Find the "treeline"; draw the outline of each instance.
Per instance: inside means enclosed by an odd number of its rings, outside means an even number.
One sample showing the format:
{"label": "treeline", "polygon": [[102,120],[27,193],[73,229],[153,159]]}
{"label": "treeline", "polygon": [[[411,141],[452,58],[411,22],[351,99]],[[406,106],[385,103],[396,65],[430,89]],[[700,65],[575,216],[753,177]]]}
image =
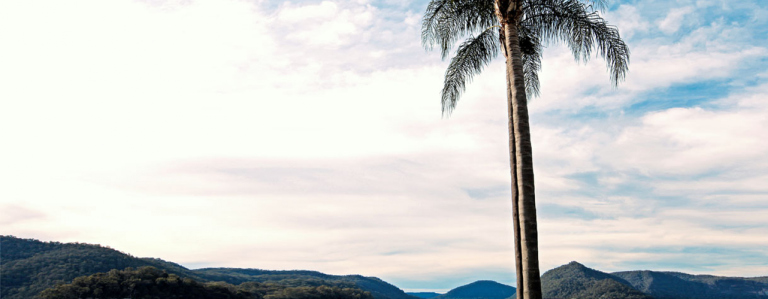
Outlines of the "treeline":
{"label": "treeline", "polygon": [[575,262],[550,270],[544,273],[541,278],[543,298],[562,298],[566,299],[581,298],[624,299],[651,299],[651,297],[630,286],[623,280],[606,273],[585,267],[585,266]]}
{"label": "treeline", "polygon": [[357,289],[323,285],[307,286],[290,286],[273,283],[246,282],[236,286],[223,282],[210,282],[204,283],[188,278],[183,278],[152,267],[142,267],[138,269],[112,270],[106,273],[99,273],[74,279],[71,284],[61,284],[42,292],[39,296],[43,299],[116,298],[151,299],[247,299],[373,299],[370,293]]}
{"label": "treeline", "polygon": [[[202,284],[218,281],[247,288],[246,282],[257,282],[263,296],[270,295],[275,297],[300,291],[311,298],[337,293],[335,290],[356,289],[367,291],[376,299],[413,299],[401,290],[377,278],[354,275],[341,276],[329,275],[314,271],[277,271],[250,269],[212,268],[208,269],[190,270],[180,265],[159,259],[149,258],[138,258],[105,246],[77,243],[42,242],[38,240],[17,238],[13,236],[0,236],[0,275],[2,279],[0,286],[0,299],[25,299],[36,298],[42,291],[63,283],[71,283],[75,278],[100,273],[106,273],[114,269],[121,270],[129,267],[135,269],[150,266],[182,278],[189,278]],[[254,290],[242,289],[253,293]],[[322,285],[332,289],[321,288]],[[288,288],[304,288],[294,290]]]}
{"label": "treeline", "polygon": [[88,244],[64,244],[53,242],[33,242],[26,240],[2,236],[0,240],[2,244],[2,265],[0,272],[2,283],[0,294],[1,298],[32,298],[41,291],[58,283],[69,282],[75,277],[89,275],[98,272],[106,272],[112,269],[123,269],[129,267],[137,267],[147,265],[139,259],[112,249]]}

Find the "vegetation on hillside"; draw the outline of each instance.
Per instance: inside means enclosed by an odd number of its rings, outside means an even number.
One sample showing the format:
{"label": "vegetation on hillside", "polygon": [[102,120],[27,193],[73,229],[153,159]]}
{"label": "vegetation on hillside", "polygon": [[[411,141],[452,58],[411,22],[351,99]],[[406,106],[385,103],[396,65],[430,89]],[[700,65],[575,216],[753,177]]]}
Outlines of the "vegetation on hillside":
{"label": "vegetation on hillside", "polygon": [[358,289],[333,287],[323,285],[317,286],[305,286],[293,287],[270,283],[264,284],[253,282],[249,282],[236,286],[222,282],[214,282],[202,283],[189,278],[183,278],[152,267],[143,267],[138,269],[112,270],[107,273],[100,273],[77,278],[70,284],[60,284],[53,288],[43,291],[40,296],[43,299],[109,298],[158,299],[302,299],[374,299],[369,293]]}
{"label": "vegetation on hillside", "polygon": [[[356,275],[336,276],[313,271],[277,271],[253,269],[216,268],[190,270],[178,264],[154,258],[137,258],[110,248],[92,244],[47,242],[0,235],[0,275],[2,279],[0,286],[0,297],[4,299],[22,299],[39,298],[39,294],[46,289],[45,298],[103,298],[105,293],[122,295],[127,289],[135,295],[145,291],[158,293],[146,293],[144,298],[176,298],[162,292],[175,292],[191,298],[206,293],[204,298],[309,299],[333,298],[352,299],[419,299],[378,278]],[[745,278],[687,274],[674,272],[632,271],[609,274],[588,268],[575,262],[547,271],[542,277],[545,298],[569,299],[573,298],[692,299],[728,298],[733,299],[768,299],[768,277]],[[513,296],[514,288],[489,281],[479,281],[453,290],[442,296],[446,299],[490,298],[503,299],[507,291]]]}
{"label": "vegetation on hillside", "polygon": [[546,272],[542,277],[542,289],[544,298],[557,298],[566,299],[589,298],[614,299],[650,299],[651,297],[633,288],[619,278],[614,277],[609,274],[594,270],[575,262],[572,262],[568,264]]}
{"label": "vegetation on hillside", "polygon": [[0,297],[7,299],[25,299],[32,298],[43,290],[59,283],[67,283],[80,276],[90,275],[99,272],[107,272],[113,269],[124,269],[130,267],[135,268],[154,265],[143,260],[107,247],[96,245],[76,243],[41,242],[36,240],[15,238],[10,236],[0,236],[0,245],[2,252],[0,258],[0,276],[2,276],[2,286],[0,286]]}
{"label": "vegetation on hillside", "polygon": [[108,273],[112,270],[136,269],[150,266],[181,279],[190,279],[202,284],[218,281],[227,285],[242,285],[243,290],[272,296],[278,299],[282,296],[294,296],[300,293],[310,298],[338,293],[338,290],[357,289],[370,292],[377,299],[413,299],[400,289],[377,278],[356,275],[340,276],[329,275],[313,271],[274,271],[251,269],[232,269],[226,268],[191,270],[175,263],[153,258],[138,258],[110,248],[97,245],[74,243],[42,242],[38,240],[17,238],[12,236],[0,236],[0,273],[2,280],[0,287],[0,297],[4,299],[25,299],[34,298],[44,290],[58,285],[72,283],[79,277],[102,273]]}
{"label": "vegetation on hillside", "polygon": [[505,299],[514,296],[516,291],[516,288],[493,281],[484,280],[482,281],[478,281],[462,286],[455,288],[444,294],[434,298],[435,299]]}
{"label": "vegetation on hillside", "polygon": [[693,275],[676,272],[638,271],[624,271],[611,274],[625,280],[637,289],[657,299],[683,299],[687,298],[714,299],[728,298],[733,299],[768,298],[768,277],[743,278],[735,277],[723,277],[708,275]]}
{"label": "vegetation on hillside", "polygon": [[395,286],[375,277],[367,277],[359,275],[348,275],[342,276],[330,275],[314,271],[299,270],[279,271],[255,269],[216,268],[196,269],[195,273],[210,280],[217,281],[222,281],[233,284],[238,284],[249,281],[266,283],[270,282],[293,286],[315,286],[321,284],[343,288],[348,287],[356,287],[371,293],[374,298],[379,299],[415,299],[415,297],[409,295]]}

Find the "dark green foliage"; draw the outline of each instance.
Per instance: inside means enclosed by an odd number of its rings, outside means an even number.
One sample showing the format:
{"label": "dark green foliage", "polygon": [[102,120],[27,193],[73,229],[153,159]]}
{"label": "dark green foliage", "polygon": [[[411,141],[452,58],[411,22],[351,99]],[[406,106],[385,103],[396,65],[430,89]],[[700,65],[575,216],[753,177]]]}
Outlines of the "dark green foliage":
{"label": "dark green foliage", "polygon": [[293,287],[269,283],[265,284],[249,282],[236,286],[223,282],[215,282],[203,283],[187,278],[183,278],[152,267],[143,267],[136,270],[129,268],[125,270],[113,270],[106,273],[98,273],[90,276],[78,277],[70,284],[61,284],[42,292],[40,296],[43,299],[109,298],[158,299],[285,299],[373,299],[370,293],[358,289],[333,287],[324,285],[316,286],[305,286]]}
{"label": "dark green foliage", "polygon": [[453,289],[443,295],[437,297],[434,299],[505,299],[515,295],[515,288],[507,285],[501,284],[497,282],[484,280],[485,281],[478,281],[462,286]]}
{"label": "dark green foliage", "polygon": [[590,269],[576,262],[572,262],[568,264],[546,272],[542,276],[542,290],[544,298],[575,299],[585,298],[626,299],[650,299],[650,297],[631,287],[623,280],[606,273]]}
{"label": "dark green foliage", "polygon": [[39,253],[60,249],[64,244],[57,242],[42,242],[31,239],[23,239],[10,236],[0,236],[0,262],[5,263],[17,260],[29,258]]}
{"label": "dark green foliage", "polygon": [[400,289],[386,282],[374,277],[366,277],[358,275],[352,275],[340,276],[324,274],[319,272],[313,271],[294,270],[290,271],[275,271],[255,269],[211,268],[195,270],[195,273],[209,280],[223,281],[234,284],[239,284],[245,282],[273,283],[297,287],[327,285],[342,288],[358,288],[370,292],[375,299],[414,299],[414,297],[407,294]]}
{"label": "dark green foliage", "polygon": [[722,277],[707,275],[692,275],[674,272],[638,271],[615,272],[611,275],[623,278],[637,289],[658,299],[672,299],[695,298],[709,299],[724,298],[742,299],[755,298],[768,298],[768,277],[744,278]]}
{"label": "dark green foliage", "polygon": [[364,292],[358,289],[348,288],[343,288],[324,286],[325,285],[313,287],[308,286],[302,287],[294,287],[286,288],[271,294],[264,296],[264,299],[344,299],[373,299],[369,292]]}
{"label": "dark green foliage", "polygon": [[0,288],[0,297],[7,299],[25,299],[32,298],[43,290],[59,283],[68,283],[77,277],[89,275],[100,272],[107,272],[114,269],[137,268],[145,266],[154,266],[184,277],[198,278],[194,273],[182,267],[175,268],[159,266],[167,262],[155,259],[140,259],[107,247],[96,245],[76,243],[41,242],[37,240],[16,238],[11,236],[0,236],[0,245],[2,256],[0,263],[0,274],[2,281]]}
{"label": "dark green foliage", "polygon": [[[398,288],[376,278],[355,275],[335,276],[312,271],[272,271],[248,269],[213,269],[191,270],[174,263],[152,258],[137,258],[110,248],[97,245],[73,243],[43,242],[31,239],[22,239],[11,236],[0,236],[1,257],[0,272],[2,283],[0,290],[2,299],[24,299],[35,298],[41,291],[59,284],[72,282],[75,278],[116,269],[137,268],[150,266],[182,278],[202,282],[220,281],[226,285],[241,285],[262,296],[277,294],[288,287],[301,287],[308,291],[307,299],[318,294],[324,295],[334,294],[348,298],[366,299],[358,288],[373,293],[377,299],[414,299]],[[323,286],[331,287],[333,292],[329,293],[326,288],[317,289]]]}
{"label": "dark green foliage", "polygon": [[250,293],[239,291],[232,285],[220,283],[203,284],[188,278],[183,278],[152,267],[143,267],[136,270],[129,268],[125,270],[112,270],[107,273],[99,273],[74,279],[71,284],[61,284],[41,292],[40,297],[45,299],[107,298],[164,299],[244,299],[255,298]]}

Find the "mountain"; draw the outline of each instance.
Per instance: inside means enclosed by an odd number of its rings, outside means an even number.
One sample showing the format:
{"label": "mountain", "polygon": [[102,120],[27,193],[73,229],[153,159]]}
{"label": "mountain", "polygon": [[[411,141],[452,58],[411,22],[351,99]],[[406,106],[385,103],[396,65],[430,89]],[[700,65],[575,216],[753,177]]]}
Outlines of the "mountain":
{"label": "mountain", "polygon": [[570,263],[545,272],[541,277],[543,298],[550,298],[566,299],[585,298],[618,299],[650,299],[651,297],[632,287],[630,283],[621,278],[616,277],[609,274],[585,267],[585,266],[576,262]]}
{"label": "mountain", "polygon": [[425,299],[427,299],[435,297],[442,295],[443,294],[432,292],[407,292],[406,294],[420,298]]}
{"label": "mountain", "polygon": [[39,296],[43,299],[98,298],[169,299],[317,299],[373,299],[371,294],[356,288],[346,288],[326,286],[298,286],[294,287],[269,283],[246,282],[236,286],[222,282],[211,282],[203,283],[187,278],[183,278],[152,267],[142,267],[138,269],[112,270],[107,273],[101,273],[76,278],[71,284],[61,284],[43,291]]}
{"label": "mountain", "polygon": [[[81,282],[105,283],[102,279],[109,276],[113,269],[132,275],[148,275],[161,281],[177,276],[181,283],[204,292],[225,288],[254,294],[269,295],[271,299],[296,299],[302,296],[348,296],[367,297],[368,292],[374,299],[505,299],[514,295],[515,288],[491,281],[479,281],[456,288],[443,295],[435,293],[419,293],[407,294],[395,286],[377,278],[354,275],[339,276],[304,270],[278,271],[253,269],[213,268],[191,270],[175,263],[154,258],[138,258],[111,248],[93,244],[48,242],[0,235],[0,299],[24,299],[35,298],[42,291],[63,283],[71,283],[76,278]],[[542,277],[542,290],[545,298],[572,299],[580,298],[677,299],[768,299],[768,276],[749,278],[696,275],[675,272],[633,271],[618,272],[609,274],[588,268],[575,261],[546,272]],[[144,267],[152,267],[160,272],[140,272]],[[61,286],[61,290],[67,292],[78,289]],[[187,280],[198,282],[189,284]]]}
{"label": "mountain", "polygon": [[280,282],[286,284],[290,284],[296,281],[319,281],[328,282],[356,287],[371,293],[375,299],[417,299],[407,294],[402,290],[376,277],[367,277],[359,275],[349,275],[341,276],[324,274],[320,272],[303,270],[278,271],[270,270],[228,268],[206,268],[193,271],[204,278],[214,281],[222,281],[233,284],[238,284],[249,281],[260,282]]}
{"label": "mountain", "polygon": [[635,288],[657,299],[681,299],[690,298],[713,299],[739,299],[768,298],[768,277],[745,278],[729,277],[722,277],[707,275],[693,275],[676,272],[659,272],[647,271],[629,271],[612,273],[612,275],[622,278]]}
{"label": "mountain", "polygon": [[445,294],[432,298],[434,299],[505,299],[515,295],[515,288],[507,285],[501,284],[495,281],[481,280],[462,286],[456,288],[451,290]]}
{"label": "mountain", "polygon": [[32,239],[23,239],[11,236],[0,236],[0,276],[2,280],[0,287],[0,299],[25,299],[34,298],[42,291],[61,283],[71,283],[75,278],[108,272],[113,269],[122,270],[128,268],[152,267],[171,274],[201,282],[219,281],[234,284],[241,284],[245,282],[264,282],[282,287],[316,288],[320,286],[360,289],[371,293],[375,299],[416,299],[398,288],[377,278],[357,275],[338,276],[312,271],[275,271],[247,269],[215,268],[192,270],[171,262],[153,258],[138,258],[111,248],[98,245],[75,243],[43,242]]}
{"label": "mountain", "polygon": [[22,239],[10,236],[0,236],[0,275],[2,282],[0,289],[0,297],[7,299],[13,299],[32,298],[43,290],[60,283],[66,283],[77,277],[102,272],[107,272],[113,269],[124,269],[130,267],[136,268],[146,266],[154,266],[176,275],[197,279],[201,279],[191,271],[182,267],[158,267],[168,262],[155,259],[140,259],[107,247],[96,245],[76,243],[65,244],[56,242],[43,242],[31,239]]}

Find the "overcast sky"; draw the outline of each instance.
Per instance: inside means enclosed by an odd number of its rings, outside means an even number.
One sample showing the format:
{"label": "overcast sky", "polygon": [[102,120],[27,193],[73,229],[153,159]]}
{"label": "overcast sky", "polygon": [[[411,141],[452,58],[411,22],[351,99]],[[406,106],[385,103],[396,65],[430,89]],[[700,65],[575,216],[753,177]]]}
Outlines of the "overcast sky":
{"label": "overcast sky", "polygon": [[[0,234],[49,241],[99,243],[139,257],[159,257],[191,268],[216,267],[317,270],[328,273],[374,275],[407,290],[445,290],[483,278],[514,285],[508,145],[503,59],[499,58],[472,82],[451,118],[441,116],[439,94],[447,62],[420,45],[420,19],[428,1],[384,0],[380,1],[104,0],[1,1],[0,7]],[[603,16],[617,26],[632,52],[628,79],[614,90],[601,59],[578,65],[566,48],[554,43],[544,53],[541,96],[530,103],[538,206],[541,266],[544,271],[574,260],[603,271],[650,269],[738,276],[768,276],[768,30],[768,2],[760,0],[655,0],[647,1],[613,1]]]}

